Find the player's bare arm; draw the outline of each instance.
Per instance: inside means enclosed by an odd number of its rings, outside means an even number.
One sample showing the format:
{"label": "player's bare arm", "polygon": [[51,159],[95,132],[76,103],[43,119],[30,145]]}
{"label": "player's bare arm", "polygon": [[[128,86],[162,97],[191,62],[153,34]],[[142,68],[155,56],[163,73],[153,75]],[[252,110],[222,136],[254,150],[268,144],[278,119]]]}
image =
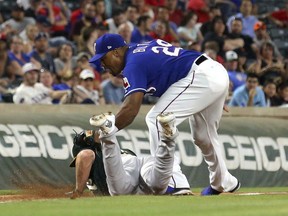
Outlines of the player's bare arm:
{"label": "player's bare arm", "polygon": [[120,130],[131,124],[137,115],[140,109],[144,95],[144,93],[142,92],[136,92],[126,97],[119,111],[116,116],[116,120],[115,124],[118,129]]}

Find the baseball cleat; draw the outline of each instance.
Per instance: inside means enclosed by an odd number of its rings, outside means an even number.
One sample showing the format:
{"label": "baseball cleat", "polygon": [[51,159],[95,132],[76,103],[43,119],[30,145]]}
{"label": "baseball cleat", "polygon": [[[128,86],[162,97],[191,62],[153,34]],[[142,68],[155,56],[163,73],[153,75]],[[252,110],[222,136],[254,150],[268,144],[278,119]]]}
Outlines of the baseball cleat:
{"label": "baseball cleat", "polygon": [[167,112],[169,113],[162,113],[157,116],[157,120],[158,120],[162,128],[162,132],[164,137],[168,138],[172,138],[177,133],[177,129],[175,125],[176,118],[174,114],[171,112]]}
{"label": "baseball cleat", "polygon": [[218,195],[223,192],[220,192],[214,189],[210,186],[209,186],[205,188],[201,191],[201,195],[204,196],[214,195]]}
{"label": "baseball cleat", "polygon": [[188,189],[181,189],[171,194],[174,196],[182,196],[189,195],[193,195],[192,191]]}
{"label": "baseball cleat", "polygon": [[[210,186],[209,186],[205,188],[201,191],[201,195],[203,196],[216,195],[222,194],[221,193],[223,192],[220,192],[214,189]],[[231,193],[232,193],[240,189],[241,185],[241,184],[238,180],[236,187],[230,191],[227,191]]]}
{"label": "baseball cleat", "polygon": [[108,135],[110,132],[114,130],[115,126],[115,116],[111,113],[113,112],[109,112],[107,113],[103,113],[99,115],[95,115],[91,117],[89,121],[90,123],[90,125],[94,126],[100,129],[104,135]]}

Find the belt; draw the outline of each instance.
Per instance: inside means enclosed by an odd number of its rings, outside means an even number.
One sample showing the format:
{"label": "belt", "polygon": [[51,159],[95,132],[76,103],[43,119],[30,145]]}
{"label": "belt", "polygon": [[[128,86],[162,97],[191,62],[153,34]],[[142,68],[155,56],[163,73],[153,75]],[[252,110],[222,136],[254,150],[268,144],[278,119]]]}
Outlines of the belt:
{"label": "belt", "polygon": [[201,55],[195,62],[196,65],[198,66],[203,62],[208,59],[208,58],[203,55]]}

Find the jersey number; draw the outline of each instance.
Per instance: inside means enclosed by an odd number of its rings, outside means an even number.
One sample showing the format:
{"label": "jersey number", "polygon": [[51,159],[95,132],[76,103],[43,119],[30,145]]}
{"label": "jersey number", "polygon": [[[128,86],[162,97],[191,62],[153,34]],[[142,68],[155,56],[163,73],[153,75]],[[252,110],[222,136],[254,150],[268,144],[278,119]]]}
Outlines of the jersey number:
{"label": "jersey number", "polygon": [[[160,51],[160,50],[165,54],[169,56],[178,56],[180,51],[183,48],[175,47],[173,47],[173,45],[162,40],[159,39],[156,41],[159,46],[154,46],[152,49],[153,52],[158,54]],[[172,50],[170,49],[169,51],[170,46],[173,49],[174,48],[174,50]]]}

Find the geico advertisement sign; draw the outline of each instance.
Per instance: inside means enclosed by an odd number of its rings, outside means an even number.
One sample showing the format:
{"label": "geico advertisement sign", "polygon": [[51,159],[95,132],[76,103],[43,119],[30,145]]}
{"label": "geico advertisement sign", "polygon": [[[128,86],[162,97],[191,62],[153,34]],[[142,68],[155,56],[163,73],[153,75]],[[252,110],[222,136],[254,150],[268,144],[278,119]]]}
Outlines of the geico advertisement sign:
{"label": "geico advertisement sign", "polygon": [[[71,157],[71,149],[73,145],[74,130],[79,132],[83,129],[78,126],[66,126],[58,127],[51,125],[38,125],[40,126],[17,124],[10,124],[6,125],[0,124],[0,157],[49,157],[53,159],[65,160]],[[219,136],[222,148],[222,152],[229,170],[241,169],[242,170],[257,170],[276,171],[280,169],[288,171],[288,137],[281,137],[273,138],[268,136],[264,137],[253,137],[234,135],[220,134]],[[117,138],[122,148],[128,148],[132,150],[139,156],[144,156],[150,154],[148,138],[148,132],[142,130],[128,129],[117,132]],[[177,149],[176,153],[183,165],[197,167],[201,165],[203,158],[200,149],[193,144],[190,133],[181,131],[177,141]]]}

